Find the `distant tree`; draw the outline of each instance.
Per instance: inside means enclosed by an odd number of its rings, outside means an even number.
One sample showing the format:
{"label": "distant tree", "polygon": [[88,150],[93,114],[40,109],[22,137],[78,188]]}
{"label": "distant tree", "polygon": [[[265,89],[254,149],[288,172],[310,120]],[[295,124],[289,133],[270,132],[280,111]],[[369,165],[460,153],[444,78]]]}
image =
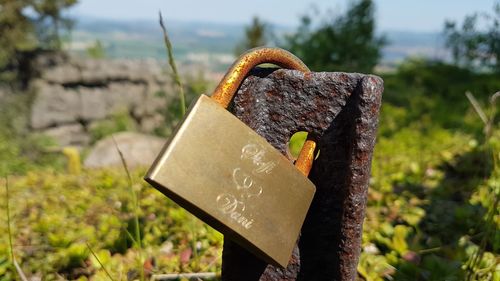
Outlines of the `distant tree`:
{"label": "distant tree", "polygon": [[[457,27],[457,23],[453,21],[448,21],[445,23],[444,32],[446,36],[446,47],[450,49],[456,64],[463,66],[475,68],[476,67],[489,69],[496,72],[500,72],[500,1],[494,5],[493,14],[480,14],[476,13],[471,15],[466,16],[462,24],[461,28]],[[483,20],[486,27],[480,31],[477,27],[479,20]]]}
{"label": "distant tree", "polygon": [[41,40],[39,40],[47,46],[44,46],[53,49],[61,49],[61,30],[64,29],[68,30],[73,26],[73,22],[70,18],[63,16],[63,11],[77,3],[77,0],[32,0],[34,10],[38,13],[38,18],[36,19],[38,27],[38,34]]}
{"label": "distant tree", "polygon": [[314,22],[318,15],[313,16],[307,15],[302,17],[301,24],[295,33],[285,37],[284,47],[288,49],[299,57],[312,69],[316,71],[346,71],[371,72],[381,57],[381,49],[386,43],[385,37],[375,35],[374,3],[370,0],[357,0],[351,2],[346,13],[342,15],[324,18],[322,22]]}
{"label": "distant tree", "polygon": [[14,1],[4,0],[0,0],[0,81],[9,81],[15,78],[16,75],[15,70],[19,65],[17,54],[20,52],[25,52],[30,51],[36,48],[38,42],[34,34],[34,28],[30,19],[23,12],[30,4],[30,0],[18,0]]}
{"label": "distant tree", "polygon": [[86,51],[88,56],[91,58],[97,59],[101,59],[105,57],[106,56],[106,52],[105,49],[100,40],[96,40],[94,44],[88,47],[87,47]]}
{"label": "distant tree", "polygon": [[247,50],[257,47],[266,45],[270,38],[271,34],[271,30],[270,26],[266,23],[262,21],[256,16],[253,16],[252,22],[249,26],[245,27],[245,38],[236,46],[235,50],[235,54],[238,56]]}
{"label": "distant tree", "polygon": [[63,16],[63,11],[76,3],[78,0],[0,0],[0,82],[5,82],[9,83],[16,82],[20,76],[26,77],[30,76],[23,72],[29,72],[30,56],[40,50],[59,50],[61,46],[60,34],[61,28],[69,28],[71,25],[71,20]]}

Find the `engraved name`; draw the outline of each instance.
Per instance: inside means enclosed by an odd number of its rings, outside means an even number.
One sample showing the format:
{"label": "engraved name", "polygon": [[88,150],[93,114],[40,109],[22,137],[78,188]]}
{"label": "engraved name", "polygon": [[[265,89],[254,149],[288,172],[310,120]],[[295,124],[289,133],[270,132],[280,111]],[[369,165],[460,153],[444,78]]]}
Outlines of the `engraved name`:
{"label": "engraved name", "polygon": [[218,209],[235,221],[240,224],[247,229],[251,229],[254,220],[246,217],[241,213],[245,210],[245,206],[243,202],[238,200],[232,195],[227,193],[222,193],[217,198],[217,205]]}
{"label": "engraved name", "polygon": [[265,172],[267,174],[271,173],[272,169],[276,166],[276,163],[272,161],[265,161],[265,150],[259,145],[252,143],[246,145],[242,148],[241,159],[250,159],[256,167],[253,171],[255,173],[261,173]]}
{"label": "engraved name", "polygon": [[246,204],[249,199],[258,198],[263,192],[263,188],[252,179],[252,174],[259,174],[261,173],[270,174],[276,165],[276,163],[272,161],[266,161],[266,151],[261,145],[250,143],[242,147],[240,159],[244,161],[251,161],[254,167],[251,174],[247,173],[238,167],[233,169],[232,178],[234,185],[234,189],[232,189],[228,192],[219,194],[216,199],[217,209],[246,229],[250,229],[254,223],[254,219],[252,218],[252,214],[246,211]]}

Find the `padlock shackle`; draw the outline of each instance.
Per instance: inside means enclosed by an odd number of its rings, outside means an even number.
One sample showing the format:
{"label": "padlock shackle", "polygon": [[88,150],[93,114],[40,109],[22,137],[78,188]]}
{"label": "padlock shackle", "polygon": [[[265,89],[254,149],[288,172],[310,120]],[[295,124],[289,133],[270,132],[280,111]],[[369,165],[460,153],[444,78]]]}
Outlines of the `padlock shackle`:
{"label": "padlock shackle", "polygon": [[305,142],[301,150],[295,163],[295,167],[307,177],[308,176],[312,166],[315,156],[316,147],[317,145],[315,141],[309,138],[309,134],[308,137]]}
{"label": "padlock shackle", "polygon": [[214,91],[211,97],[225,108],[227,108],[242,82],[252,68],[264,63],[271,63],[287,69],[291,69],[298,70],[305,73],[310,71],[309,69],[301,60],[291,53],[283,49],[277,48],[258,47],[249,50],[243,54],[234,62],[217,87]]}
{"label": "padlock shackle", "polygon": [[[309,68],[298,58],[290,52],[280,48],[275,48],[260,47],[251,49],[243,54],[235,61],[214,91],[211,97],[225,108],[227,108],[242,82],[248,74],[252,68],[264,63],[271,63],[287,69],[291,69],[298,70],[305,73],[310,72]],[[295,163],[296,168],[307,177],[311,169],[314,158],[314,154],[316,147],[316,142],[308,137]]]}

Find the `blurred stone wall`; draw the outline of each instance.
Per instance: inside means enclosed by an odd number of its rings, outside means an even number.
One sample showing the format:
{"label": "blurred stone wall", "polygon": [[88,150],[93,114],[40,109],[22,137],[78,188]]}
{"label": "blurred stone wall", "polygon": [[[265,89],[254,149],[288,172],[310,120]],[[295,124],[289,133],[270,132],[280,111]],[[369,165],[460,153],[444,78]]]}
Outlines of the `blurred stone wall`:
{"label": "blurred stone wall", "polygon": [[159,62],[151,60],[138,61],[128,60],[106,60],[76,59],[64,59],[51,64],[44,63],[40,76],[33,84],[35,92],[35,96],[32,104],[29,125],[34,132],[40,132],[52,137],[62,145],[72,145],[81,146],[89,144],[91,138],[89,133],[93,126],[103,120],[109,119],[118,112],[124,112],[130,115],[136,124],[139,131],[149,133],[164,123],[164,118],[160,111],[164,109],[173,96],[172,83]]}

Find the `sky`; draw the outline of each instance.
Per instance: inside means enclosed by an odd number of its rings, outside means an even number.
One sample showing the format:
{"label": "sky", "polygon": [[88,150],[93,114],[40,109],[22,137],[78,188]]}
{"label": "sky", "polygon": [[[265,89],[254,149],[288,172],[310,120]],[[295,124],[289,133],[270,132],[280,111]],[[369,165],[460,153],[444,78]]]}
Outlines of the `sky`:
{"label": "sky", "polygon": [[[78,18],[83,17],[116,20],[157,20],[159,9],[167,20],[221,23],[233,23],[246,24],[250,22],[252,17],[256,15],[269,23],[293,26],[299,24],[299,17],[311,9],[313,5],[321,11],[330,11],[334,13],[341,13],[346,10],[349,0],[254,0],[250,1],[226,0],[79,0],[78,4],[72,8],[71,14]],[[496,0],[375,0],[376,6],[377,29],[381,31],[390,30],[399,30],[425,32],[442,31],[445,20],[460,21],[466,15],[475,12],[490,12]]]}

